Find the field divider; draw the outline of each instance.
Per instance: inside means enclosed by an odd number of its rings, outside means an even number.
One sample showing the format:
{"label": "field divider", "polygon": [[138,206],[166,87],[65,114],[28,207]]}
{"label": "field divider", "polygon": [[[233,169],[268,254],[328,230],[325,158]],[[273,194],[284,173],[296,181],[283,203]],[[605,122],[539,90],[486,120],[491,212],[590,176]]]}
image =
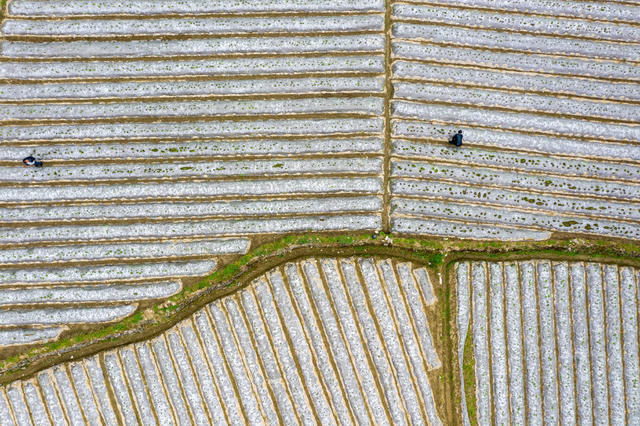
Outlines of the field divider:
{"label": "field divider", "polygon": [[206,59],[219,60],[229,58],[267,58],[290,57],[311,58],[315,57],[338,56],[371,55],[382,54],[384,50],[355,50],[331,50],[299,52],[272,52],[232,53],[204,54],[200,55],[190,54],[181,54],[162,56],[163,55],[132,56],[128,57],[122,56],[90,57],[65,56],[47,57],[23,57],[0,55],[0,62],[38,63],[55,61],[74,62],[99,61],[118,61],[122,62],[131,61],[155,61],[169,58],[173,60],[199,60]]}
{"label": "field divider", "polygon": [[[242,80],[262,80],[282,78],[293,78],[342,77],[381,77],[385,75],[381,72],[358,70],[344,70],[332,71],[315,72],[309,71],[284,73],[280,72],[273,72],[230,74],[183,74],[161,75],[138,75],[111,77],[101,77],[39,78],[6,78],[0,75],[0,84],[22,85],[31,84],[62,83],[102,83],[172,81],[211,81]],[[336,92],[333,96],[340,97],[349,97],[350,93]],[[373,59],[380,55],[372,55]],[[118,98],[126,102],[126,98]],[[130,100],[138,100],[137,97]],[[355,58],[361,55],[354,55]]]}
{"label": "field divider", "polygon": [[[154,257],[123,257],[119,258],[109,257],[103,257],[88,259],[77,259],[69,260],[22,262],[0,262],[0,267],[8,269],[35,268],[56,267],[91,266],[95,266],[119,264],[132,264],[158,262],[185,262],[218,258],[220,254],[213,255],[201,254],[199,255],[156,256]],[[221,255],[231,255],[234,253],[225,253]]]}
{"label": "field divider", "polygon": [[[159,102],[176,101],[223,101],[227,100],[234,101],[252,101],[289,100],[323,98],[333,98],[346,99],[366,97],[383,97],[383,93],[370,90],[358,90],[346,89],[341,91],[331,90],[298,93],[294,92],[287,92],[277,93],[268,91],[256,94],[230,93],[197,95],[189,94],[184,95],[178,94],[173,94],[154,96],[116,97],[112,96],[94,97],[58,97],[23,99],[18,100],[12,99],[6,99],[0,100],[0,105],[21,105],[44,104],[69,104],[74,105],[112,103]],[[374,73],[365,75],[366,78],[381,78],[381,74]],[[127,83],[135,83],[139,81],[127,81]],[[77,85],[83,82],[72,82]],[[174,81],[166,81],[170,83]]]}
{"label": "field divider", "polygon": [[232,122],[237,121],[268,120],[306,119],[339,118],[345,119],[364,118],[375,118],[379,116],[378,114],[366,112],[336,112],[329,111],[320,113],[292,112],[277,114],[279,113],[268,114],[264,113],[248,114],[227,114],[223,113],[212,115],[199,115],[191,116],[183,115],[179,116],[171,115],[129,116],[117,116],[106,118],[68,119],[54,119],[50,118],[34,119],[18,119],[0,120],[1,125],[22,125],[29,126],[33,125],[40,126],[52,125],[75,124],[124,124],[168,122],[177,123],[211,122],[220,121]]}
{"label": "field divider", "polygon": [[308,37],[321,36],[364,35],[379,34],[380,30],[375,29],[361,30],[352,30],[346,29],[335,31],[293,31],[289,32],[283,31],[247,32],[238,31],[234,32],[208,33],[204,32],[200,33],[148,33],[113,35],[95,35],[91,36],[73,35],[47,35],[5,34],[0,37],[0,41],[43,43],[52,42],[66,42],[85,41],[89,42],[98,41],[153,41],[159,39],[170,41],[175,40],[219,39],[232,37],[253,38],[290,37]]}
{"label": "field divider", "polygon": [[[263,154],[233,155],[227,155],[223,154],[217,155],[187,156],[171,156],[169,160],[179,162],[202,163],[212,161],[240,161],[245,160],[249,161],[260,160],[277,160],[298,159],[302,160],[325,159],[349,159],[353,158],[380,159],[382,152],[368,152],[346,151],[322,153],[318,152],[301,153]],[[167,157],[159,157],[106,157],[86,159],[66,159],[46,158],[47,166],[69,166],[127,164],[133,162],[136,164],[149,164],[166,163]],[[23,167],[23,164],[16,164],[16,161],[4,160],[0,160],[0,166],[9,167]]]}
{"label": "field divider", "polygon": [[267,11],[223,11],[199,13],[172,13],[138,14],[125,13],[119,14],[92,14],[60,15],[26,15],[12,14],[7,10],[3,16],[6,19],[30,21],[37,21],[47,19],[53,19],[63,21],[71,21],[92,19],[109,20],[144,20],[167,19],[243,18],[245,17],[260,18],[297,17],[324,16],[348,16],[371,15],[381,15],[383,11],[374,9],[364,10],[316,10],[284,11],[271,12]]}

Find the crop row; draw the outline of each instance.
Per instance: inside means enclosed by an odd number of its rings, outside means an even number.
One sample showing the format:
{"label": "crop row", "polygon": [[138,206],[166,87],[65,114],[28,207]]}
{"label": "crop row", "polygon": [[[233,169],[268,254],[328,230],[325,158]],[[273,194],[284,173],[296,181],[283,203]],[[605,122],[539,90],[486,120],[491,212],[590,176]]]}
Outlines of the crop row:
{"label": "crop row", "polygon": [[209,256],[231,254],[243,254],[247,252],[249,245],[249,241],[245,239],[215,239],[211,240],[200,240],[196,242],[169,242],[138,244],[133,243],[127,244],[118,244],[71,246],[51,246],[0,250],[0,264],[13,264],[27,262],[41,263],[104,259],[120,259],[176,257],[187,256]]}
{"label": "crop row", "polygon": [[[587,96],[600,99],[631,100],[636,101],[640,100],[640,84],[599,81],[560,76],[538,75],[529,75],[523,76],[522,72],[499,70],[489,70],[466,67],[428,64],[398,60],[393,62],[393,76],[397,79],[414,79],[445,83],[453,83],[466,85],[470,84],[499,89],[510,90],[514,89],[522,91],[581,96]],[[563,102],[571,103],[576,101],[564,99]],[[470,96],[468,101],[475,101],[474,97]]]}
{"label": "crop row", "polygon": [[0,78],[20,80],[51,79],[98,79],[144,77],[242,76],[247,75],[313,73],[384,73],[384,58],[380,56],[371,56],[355,55],[349,56],[278,57],[260,58],[238,58],[187,60],[107,61],[57,61],[28,63],[17,61],[5,61],[0,64]]}
{"label": "crop row", "polygon": [[276,234],[284,232],[305,232],[311,229],[315,231],[349,231],[379,229],[380,223],[380,215],[373,214],[346,214],[338,216],[326,216],[318,215],[309,217],[252,219],[191,221],[179,221],[159,223],[140,223],[120,225],[109,224],[80,226],[76,225],[22,228],[0,228],[0,243],[18,242],[69,241],[86,241],[123,239],[193,237],[260,234]]}
{"label": "crop row", "polygon": [[133,15],[172,14],[194,14],[272,12],[312,12],[335,11],[376,11],[385,10],[382,0],[371,1],[359,0],[336,0],[329,3],[319,0],[279,0],[275,1],[217,0],[204,2],[197,0],[184,0],[177,2],[170,2],[150,0],[115,1],[63,0],[52,3],[35,0],[11,0],[9,7],[9,14],[21,16],[67,16],[90,15]]}
{"label": "crop row", "polygon": [[370,92],[381,93],[384,85],[384,79],[379,77],[320,77],[316,78],[293,78],[215,81],[175,81],[149,82],[85,83],[15,84],[0,84],[0,99],[7,100],[75,99],[133,98],[146,97],[212,97],[216,96],[284,94],[317,93],[366,93]]}
{"label": "crop row", "polygon": [[[395,23],[392,28],[392,36],[402,39],[410,39],[424,41],[430,43],[454,44],[461,46],[481,48],[498,48],[512,51],[553,54],[591,58],[612,59],[635,61],[640,60],[640,49],[639,45],[609,42],[605,41],[583,40],[549,36],[502,32],[500,31],[448,26],[445,32],[440,25],[425,25],[401,23]],[[23,50],[14,49],[10,49],[12,54],[17,54]]]}
{"label": "crop row", "polygon": [[500,108],[509,110],[536,113],[571,115],[583,118],[602,118],[612,120],[621,120],[634,121],[640,114],[640,106],[599,100],[569,99],[543,95],[514,93],[507,90],[484,89],[404,82],[395,82],[394,87],[394,94],[396,98],[425,102],[442,102],[460,104],[465,104],[476,107]]}
{"label": "crop row", "polygon": [[5,125],[0,128],[0,140],[8,141],[77,140],[104,140],[136,138],[199,138],[243,136],[303,135],[324,134],[381,133],[383,128],[383,120],[379,118],[364,119],[358,118],[346,118],[344,119],[293,119],[271,120],[196,122],[190,123],[172,122],[96,124],[60,125],[37,125],[31,126]]}
{"label": "crop row", "polygon": [[[557,175],[592,177],[636,181],[640,175],[640,167],[635,165],[623,164],[601,161],[591,161],[565,158],[560,159],[543,155],[518,153],[506,151],[490,150],[475,147],[471,150],[458,150],[443,144],[439,144],[414,142],[395,138],[392,142],[392,154],[405,158],[409,157],[413,160],[422,159],[437,161],[451,161],[493,167],[502,167],[524,171],[547,173]],[[465,135],[465,139],[472,139],[476,134]]]}
{"label": "crop row", "polygon": [[23,59],[34,58],[112,58],[163,57],[198,56],[241,54],[274,54],[338,52],[382,52],[384,48],[384,37],[377,34],[367,34],[355,36],[348,35],[340,36],[305,36],[254,38],[231,37],[182,40],[160,40],[106,41],[40,42],[0,41],[0,55],[4,58],[19,58]]}
{"label": "crop row", "polygon": [[532,52],[518,52],[494,51],[481,48],[466,47],[457,45],[445,46],[434,44],[400,41],[395,41],[392,45],[392,54],[395,59],[406,59],[443,63],[450,63],[537,73],[559,74],[571,77],[587,77],[614,78],[622,80],[632,80],[636,82],[640,79],[640,71],[636,65],[613,60],[591,59],[587,58],[555,57],[551,60],[548,55]]}
{"label": "crop row", "polygon": [[[42,343],[57,339],[61,333],[68,328],[65,326],[49,326],[45,327],[29,328],[27,327],[10,329],[6,328],[0,330],[0,345],[4,347],[16,345],[25,345],[35,343]],[[3,401],[2,396],[0,396],[0,415],[4,419],[9,419],[12,415],[7,411],[6,401]]]}
{"label": "crop row", "polygon": [[[577,419],[579,424],[615,422],[632,424],[640,420],[640,411],[637,330],[637,272],[629,268],[610,265],[539,261],[526,261],[514,263],[463,263],[458,265],[459,337],[462,343],[467,333],[466,326],[471,310],[475,367],[478,423],[483,424],[493,423],[540,423],[574,423]],[[459,358],[464,348],[459,345]]]}
{"label": "crop row", "polygon": [[326,32],[383,31],[384,17],[380,15],[345,15],[341,16],[298,16],[239,18],[198,18],[126,20],[105,20],[95,19],[75,20],[41,19],[37,20],[7,19],[3,21],[1,29],[4,36],[23,36],[27,35],[48,36],[76,36],[87,37],[125,35],[151,35],[156,36],[194,34],[244,34]]}
{"label": "crop row", "polygon": [[562,215],[551,212],[527,212],[501,207],[489,207],[481,205],[471,205],[466,202],[439,201],[425,200],[413,200],[393,199],[392,206],[394,215],[405,215],[416,217],[451,219],[469,221],[480,224],[498,224],[516,227],[521,226],[563,232],[594,234],[633,239],[640,238],[640,224],[623,222],[598,218],[585,218],[567,214]]}
{"label": "crop row", "polygon": [[177,142],[137,143],[119,143],[97,144],[91,143],[59,144],[47,143],[25,147],[19,146],[4,146],[0,153],[0,161],[14,161],[29,154],[35,154],[46,161],[67,160],[100,160],[127,159],[166,159],[193,157],[227,157],[261,155],[269,154],[274,156],[316,154],[324,154],[328,156],[332,154],[341,153],[380,154],[382,150],[382,138],[346,138],[344,139],[315,139],[281,140],[274,139],[233,141],[227,140],[212,140]]}
{"label": "crop row", "polygon": [[[393,19],[398,20],[417,20],[432,24],[441,24],[466,26],[470,23],[476,28],[532,33],[562,36],[583,37],[615,41],[640,41],[640,32],[637,26],[624,23],[598,22],[577,19],[567,20],[561,20],[554,16],[550,17],[537,15],[493,12],[475,9],[458,9],[450,7],[439,7],[431,5],[400,4],[393,5]],[[636,11],[640,13],[640,8]]]}
{"label": "crop row", "polygon": [[392,172],[395,177],[408,177],[424,179],[446,179],[461,183],[497,186],[507,188],[514,188],[531,189],[547,193],[551,191],[584,196],[603,196],[625,200],[637,200],[640,195],[637,185],[603,181],[597,179],[552,177],[547,175],[540,175],[511,171],[497,170],[480,167],[463,167],[445,164],[413,162],[401,160],[395,160],[392,165]]}
{"label": "crop row", "polygon": [[210,260],[201,261],[179,262],[124,264],[113,264],[98,266],[33,268],[23,269],[0,269],[0,279],[3,285],[55,283],[98,282],[110,280],[128,280],[153,279],[171,277],[202,276],[213,270],[217,262]]}
{"label": "crop row", "polygon": [[182,283],[178,280],[175,281],[158,281],[130,284],[104,284],[44,287],[31,286],[24,288],[0,288],[1,301],[0,306],[28,304],[36,304],[40,306],[50,304],[74,304],[120,302],[128,302],[146,299],[163,299],[178,293],[182,288]]}
{"label": "crop row", "polygon": [[640,127],[630,124],[612,123],[557,116],[547,116],[530,112],[498,111],[480,107],[474,107],[432,104],[425,104],[401,101],[396,101],[392,103],[394,117],[422,120],[436,120],[451,123],[457,123],[468,126],[479,125],[495,128],[502,128],[506,130],[517,130],[525,132],[540,132],[564,136],[569,138],[575,137],[607,139],[617,141],[640,141]]}
{"label": "crop row", "polygon": [[50,308],[20,309],[14,309],[0,310],[0,326],[23,326],[38,325],[61,324],[102,323],[116,321],[121,319],[133,313],[138,305],[131,304],[129,305],[116,305],[97,307]]}
{"label": "crop row", "polygon": [[[462,203],[468,202],[475,203],[488,203],[505,209],[514,208],[566,215],[590,216],[597,218],[611,220],[622,219],[640,221],[640,208],[636,202],[622,202],[606,201],[581,197],[562,196],[553,194],[530,192],[522,188],[494,188],[483,186],[479,184],[455,184],[430,180],[420,181],[400,179],[393,179],[391,189],[394,196],[401,197],[405,196],[431,198],[453,202]],[[425,199],[425,203],[431,202]]]}
{"label": "crop row", "polygon": [[7,182],[46,182],[65,181],[134,179],[145,178],[168,179],[182,177],[204,178],[211,177],[236,176],[269,176],[285,174],[306,174],[313,173],[318,175],[336,173],[379,174],[382,168],[382,159],[352,158],[334,158],[328,159],[300,160],[296,159],[238,161],[222,161],[186,163],[123,164],[103,165],[53,166],[34,171],[23,167],[0,167],[0,181]]}
{"label": "crop row", "polygon": [[[469,126],[458,118],[451,118],[452,122],[460,121],[458,126],[451,124],[435,124],[424,121],[411,121],[398,119],[392,120],[392,129],[395,137],[405,137],[434,139],[444,142],[463,125],[465,143],[473,147],[474,152],[479,146],[495,148],[504,151],[500,154],[510,157],[509,150],[524,151],[567,157],[586,157],[618,161],[622,160],[640,162],[640,149],[639,145],[620,142],[599,143],[595,141],[584,141],[574,137],[549,136],[536,134],[530,134],[506,130],[499,127],[495,129],[488,129]],[[431,119],[438,120],[438,116],[434,115]],[[564,157],[559,163],[564,164]],[[430,116],[426,116],[422,119],[426,119]],[[482,124],[481,120],[476,123]]]}
{"label": "crop row", "polygon": [[612,21],[639,22],[638,5],[628,3],[637,3],[634,1],[615,0],[611,1],[590,1],[586,4],[582,2],[573,0],[563,0],[550,2],[543,0],[510,0],[506,3],[497,3],[491,0],[456,0],[452,2],[447,0],[429,0],[428,3],[432,5],[442,5],[454,8],[478,8],[512,12],[520,12],[534,14],[551,15],[557,17],[582,18]]}
{"label": "crop row", "polygon": [[452,220],[432,218],[404,217],[392,217],[391,222],[393,232],[406,234],[439,236],[446,237],[452,237],[464,239],[491,240],[511,241],[532,240],[547,240],[551,235],[549,232],[491,224],[465,222],[453,219]]}
{"label": "crop row", "polygon": [[[0,222],[31,224],[42,221],[62,221],[144,219],[196,218],[215,216],[266,216],[286,214],[328,213],[358,211],[377,211],[382,209],[382,201],[380,197],[370,196],[355,197],[333,197],[294,199],[213,201],[204,203],[164,202],[105,205],[99,203],[93,204],[56,206],[21,208],[0,208]],[[238,246],[229,242],[233,248]]]}
{"label": "crop row", "polygon": [[[349,193],[368,194],[381,192],[381,178],[325,178],[314,178],[255,180],[242,180],[214,182],[191,182],[101,185],[65,186],[43,186],[33,187],[29,189],[30,198],[25,201],[69,201],[76,200],[89,201],[124,200],[188,198],[193,199],[220,196],[260,196],[292,194],[332,194]],[[24,189],[15,187],[0,187],[0,199],[6,202],[25,202]]]}
{"label": "crop row", "polygon": [[57,103],[18,105],[0,105],[0,113],[3,120],[79,120],[145,117],[193,117],[239,115],[260,115],[338,113],[359,113],[375,115],[381,115],[383,108],[383,98],[367,97],[369,98],[318,98],[279,100],[227,100],[141,103],[141,102],[88,104],[61,104]]}
{"label": "crop row", "polygon": [[[426,271],[405,263],[395,264],[388,260],[375,262],[369,259],[313,259],[288,264],[257,279],[244,291],[211,304],[156,338],[54,367],[38,374],[34,379],[15,382],[0,390],[0,414],[18,421],[28,421],[43,412],[55,423],[67,419],[85,420],[95,424],[139,419],[145,424],[164,422],[186,424],[226,424],[240,419],[251,424],[284,422],[288,424],[311,423],[320,418],[326,424],[372,420],[383,425],[413,422],[441,425],[427,371],[440,368],[440,361],[434,349],[425,311],[435,300]],[[110,388],[116,400],[105,397]]]}

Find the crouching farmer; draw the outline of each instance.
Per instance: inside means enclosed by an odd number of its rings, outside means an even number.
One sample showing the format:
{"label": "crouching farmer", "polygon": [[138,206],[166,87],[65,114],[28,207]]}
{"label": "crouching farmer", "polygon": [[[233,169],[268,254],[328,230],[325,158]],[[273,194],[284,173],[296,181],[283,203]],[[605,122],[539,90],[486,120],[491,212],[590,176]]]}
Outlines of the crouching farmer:
{"label": "crouching farmer", "polygon": [[450,139],[449,143],[454,145],[458,147],[462,145],[462,143],[463,135],[461,130],[460,130]]}
{"label": "crouching farmer", "polygon": [[32,156],[27,156],[29,157],[26,157],[22,160],[25,165],[28,166],[41,167],[43,166],[43,162],[38,160]]}

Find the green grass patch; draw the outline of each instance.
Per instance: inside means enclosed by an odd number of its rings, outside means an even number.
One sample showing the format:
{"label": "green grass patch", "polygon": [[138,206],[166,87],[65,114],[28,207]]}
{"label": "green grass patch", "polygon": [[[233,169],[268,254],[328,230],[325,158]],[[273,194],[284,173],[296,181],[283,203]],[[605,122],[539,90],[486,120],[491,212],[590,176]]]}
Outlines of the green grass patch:
{"label": "green grass patch", "polygon": [[475,374],[475,369],[471,334],[472,334],[470,330],[468,330],[464,345],[463,360],[462,368],[463,372],[464,389],[468,414],[471,425],[477,425],[476,411]]}

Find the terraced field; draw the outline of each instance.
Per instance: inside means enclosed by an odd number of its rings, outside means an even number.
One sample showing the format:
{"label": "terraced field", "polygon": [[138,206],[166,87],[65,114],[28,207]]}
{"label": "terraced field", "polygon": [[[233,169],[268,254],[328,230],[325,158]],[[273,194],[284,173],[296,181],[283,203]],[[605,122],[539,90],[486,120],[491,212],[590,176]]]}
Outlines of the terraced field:
{"label": "terraced field", "polygon": [[[184,278],[205,276],[216,268],[222,255],[225,259],[248,252],[253,235],[276,235],[289,232],[374,230],[381,228],[383,152],[384,66],[384,5],[380,2],[200,2],[51,2],[9,1],[2,25],[0,52],[0,297],[0,347],[51,340],[78,324],[113,322],[182,290]],[[19,160],[32,153],[46,162],[43,169],[24,168]]]}
{"label": "terraced field", "polygon": [[0,390],[0,424],[159,424],[372,424],[443,424],[435,401],[440,391],[437,372],[442,369],[428,321],[437,302],[428,272],[409,263],[397,263],[391,259],[336,258],[310,259],[280,266],[258,278],[246,288],[209,305],[154,339],[134,344],[45,370],[30,380],[15,382]]}
{"label": "terraced field", "polygon": [[[609,264],[537,260],[505,263],[467,262],[457,264],[458,324],[458,359],[462,362],[466,339],[471,339],[474,361],[476,409],[478,424],[604,424],[637,424],[640,420],[640,380],[638,350],[638,286],[640,275],[637,269]],[[467,416],[467,406],[463,401],[463,415]]]}

